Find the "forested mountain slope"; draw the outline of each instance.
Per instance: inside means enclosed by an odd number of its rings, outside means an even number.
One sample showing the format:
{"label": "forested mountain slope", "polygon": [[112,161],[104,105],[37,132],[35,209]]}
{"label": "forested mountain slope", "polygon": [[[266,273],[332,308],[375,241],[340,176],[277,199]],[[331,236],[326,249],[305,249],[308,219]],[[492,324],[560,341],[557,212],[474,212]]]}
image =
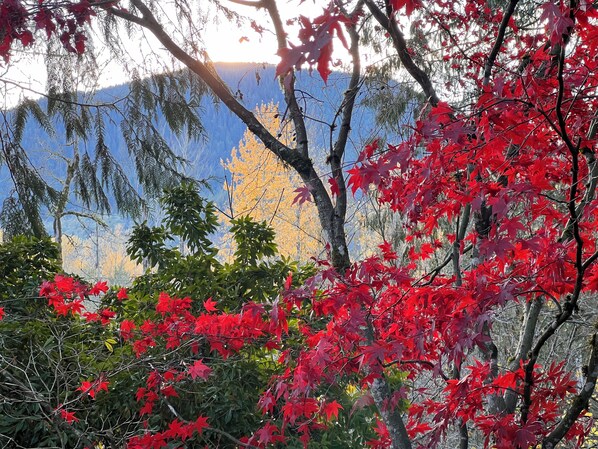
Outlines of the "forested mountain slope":
{"label": "forested mountain slope", "polygon": [[[238,146],[246,129],[239,119],[210,96],[205,94],[199,116],[205,131],[205,137],[197,141],[177,138],[163,120],[158,119],[157,124],[158,129],[170,146],[180,155],[190,162],[185,168],[186,175],[210,181],[216,194],[220,189],[226,173],[220,162],[229,158],[232,148]],[[312,120],[308,121],[309,131],[317,147],[326,147],[329,143],[330,126],[326,123],[333,115],[343,93],[348,75],[338,72],[333,73],[325,85],[320,77],[306,71],[299,74],[298,89],[305,92],[318,92],[320,96],[316,98],[312,95],[300,95],[302,102],[301,106]],[[283,104],[281,91],[275,76],[274,66],[243,63],[217,63],[216,68],[226,82],[236,89],[235,94],[250,111],[266,103]],[[29,120],[25,128],[22,145],[27,151],[34,166],[61,176],[60,171],[64,169],[59,156],[61,149],[68,145],[62,123],[55,123],[56,135],[51,136],[33,120]],[[130,164],[127,147],[119,129],[122,118],[112,112],[107,122],[106,144],[116,155],[120,163],[126,167]],[[367,108],[359,108],[354,121],[353,144],[356,152],[375,130],[373,113]],[[94,99],[101,102],[110,103],[125,97],[129,91],[128,85],[119,85],[99,90]],[[13,186],[4,166],[0,182],[2,192],[9,192]],[[93,153],[93,142],[81,142],[84,150]],[[48,102],[42,98],[39,105],[45,110]],[[284,117],[285,111],[280,109],[280,115]],[[349,151],[349,159],[356,153]]]}

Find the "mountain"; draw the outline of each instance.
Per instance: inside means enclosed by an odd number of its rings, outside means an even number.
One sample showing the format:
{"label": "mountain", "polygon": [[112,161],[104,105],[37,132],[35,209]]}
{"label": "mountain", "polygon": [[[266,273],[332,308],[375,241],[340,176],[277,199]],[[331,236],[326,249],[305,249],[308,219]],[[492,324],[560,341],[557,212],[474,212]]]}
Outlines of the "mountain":
{"label": "mountain", "polygon": [[[209,95],[205,95],[201,103],[200,117],[206,136],[198,141],[181,140],[169,130],[162,115],[157,118],[156,125],[171,148],[191,162],[185,169],[187,175],[210,181],[217,202],[224,199],[221,194],[226,174],[220,162],[230,157],[231,151],[243,137],[246,126],[223,105],[216,101]],[[300,103],[306,115],[315,160],[330,143],[330,126],[326,123],[335,113],[334,105],[338,106],[348,83],[349,75],[338,71],[330,75],[327,84],[315,73],[299,72],[296,86]],[[238,98],[248,109],[253,110],[263,103],[275,102],[281,106],[280,114],[284,114],[282,93],[275,76],[275,66],[244,63],[218,63],[215,68]],[[60,123],[55,123],[56,135],[52,138],[33,120],[29,120],[25,128],[22,144],[31,162],[46,179],[59,178],[64,175],[64,165],[60,159],[60,154],[67,146],[64,128]],[[352,137],[347,150],[347,160],[353,160],[365,140],[372,137],[370,133],[375,129],[374,113],[366,107],[358,107],[354,118]],[[115,111],[106,121],[106,144],[128,173],[134,173],[126,145],[119,128],[121,119]],[[124,97],[129,91],[128,85],[119,85],[98,91],[94,100],[108,102]],[[0,192],[9,193],[12,187],[6,168],[2,167],[0,171]],[[95,142],[80,142],[82,150],[93,154]],[[48,106],[46,100],[39,100],[42,110]]]}

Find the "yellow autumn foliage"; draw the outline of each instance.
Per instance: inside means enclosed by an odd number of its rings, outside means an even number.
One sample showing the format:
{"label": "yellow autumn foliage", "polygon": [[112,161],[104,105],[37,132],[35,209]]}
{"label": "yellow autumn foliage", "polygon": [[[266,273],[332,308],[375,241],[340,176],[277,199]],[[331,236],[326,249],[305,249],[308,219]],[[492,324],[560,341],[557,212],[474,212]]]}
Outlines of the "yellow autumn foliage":
{"label": "yellow autumn foliage", "polygon": [[[231,182],[225,185],[231,200],[233,216],[248,215],[258,221],[265,221],[276,231],[276,241],[280,254],[294,259],[304,261],[315,255],[320,255],[323,248],[316,208],[312,202],[292,204],[297,194],[294,190],[303,186],[301,179],[293,170],[283,165],[248,129],[237,149],[233,148],[230,159],[222,164],[231,173]],[[269,103],[256,109],[256,115],[272,134],[279,137],[284,143],[292,147],[293,131],[291,124],[282,123],[277,104]]]}
{"label": "yellow autumn foliage", "polygon": [[63,268],[65,272],[78,275],[89,280],[103,280],[108,281],[110,285],[127,285],[131,283],[132,279],[142,273],[142,267],[131,260],[126,253],[127,235],[120,226],[114,229],[99,229],[88,238],[83,239],[77,236],[64,236],[62,245]]}

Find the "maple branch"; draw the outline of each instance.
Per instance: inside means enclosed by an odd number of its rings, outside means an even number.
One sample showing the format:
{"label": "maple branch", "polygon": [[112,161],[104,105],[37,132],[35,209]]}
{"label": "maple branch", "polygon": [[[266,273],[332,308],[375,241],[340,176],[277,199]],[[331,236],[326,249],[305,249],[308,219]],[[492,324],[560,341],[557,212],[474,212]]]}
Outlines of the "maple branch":
{"label": "maple branch", "polygon": [[588,268],[597,258],[598,260],[598,251],[595,251],[583,264],[583,266],[584,270]]}
{"label": "maple branch", "polygon": [[580,272],[578,268],[575,284],[574,292],[568,296],[561,310],[558,314],[555,319],[544,331],[532,349],[529,354],[529,359],[525,366],[524,387],[522,397],[523,404],[521,408],[521,422],[526,424],[531,404],[531,396],[534,380],[534,368],[540,352],[544,345],[560,327],[563,324],[570,318],[577,307],[577,303],[583,286],[583,265]]}
{"label": "maple branch", "polygon": [[[461,418],[457,418],[457,424],[459,432],[459,449],[468,449],[469,445],[469,433],[466,419]],[[455,362],[453,368],[452,378],[456,380],[460,379],[461,373],[461,362]]]}
{"label": "maple branch", "polygon": [[484,66],[484,73],[483,86],[487,86],[490,82],[490,78],[493,66],[503,44],[507,26],[515,10],[517,4],[519,0],[511,0],[500,24],[497,37],[493,47]]}
{"label": "maple branch", "polygon": [[[370,387],[371,395],[383,421],[388,430],[391,442],[391,449],[412,449],[411,441],[408,435],[406,427],[398,407],[393,407],[391,404],[392,392],[383,372],[371,382]],[[374,340],[374,332],[371,321],[368,320],[365,330],[365,337],[370,345]],[[367,374],[370,374],[370,369],[366,367]]]}
{"label": "maple branch", "polygon": [[[430,285],[437,276],[439,275],[443,268],[447,266],[453,259],[453,250],[451,247],[451,250],[440,265],[439,265],[431,271],[425,274],[415,282],[415,286],[422,280],[428,277],[431,277],[428,281],[423,284],[423,286]],[[463,254],[465,254],[474,248],[472,243],[463,249]]]}
{"label": "maple branch", "polygon": [[[390,367],[396,364],[404,365],[413,364],[419,364],[428,366],[432,369],[436,368],[435,364],[429,361],[425,360],[414,359],[412,360],[397,359],[383,364],[381,365],[386,368]],[[440,376],[445,380],[449,380],[449,377],[443,372],[440,367],[439,372]]]}
{"label": "maple branch", "polygon": [[568,135],[565,119],[562,111],[562,107],[565,88],[563,74],[564,69],[566,45],[564,43],[560,49],[558,64],[557,79],[559,88],[558,90],[555,111],[560,130],[560,134],[567,147],[571,153],[579,151],[578,150],[577,146],[573,144]]}
{"label": "maple branch", "polygon": [[[588,166],[589,178],[584,196],[576,208],[576,216],[578,220],[582,216],[586,206],[595,199],[596,191],[598,184],[598,162],[595,154],[593,150],[584,147],[579,150],[585,158]],[[587,140],[593,140],[596,136],[598,129],[598,110],[591,124],[586,137]],[[573,222],[570,217],[561,236],[561,240],[566,241],[573,239]]]}
{"label": "maple branch", "polygon": [[[347,207],[347,193],[346,184],[342,167],[342,162],[351,129],[351,123],[355,102],[360,88],[361,70],[361,63],[359,51],[359,37],[354,24],[349,24],[347,28],[351,43],[349,51],[352,59],[352,71],[350,81],[347,89],[344,94],[344,98],[340,108],[342,111],[342,118],[338,136],[333,148],[331,148],[330,155],[330,163],[333,177],[338,187],[338,193],[336,201],[335,212],[337,219],[339,225],[344,225]],[[334,128],[334,120],[330,131]]]}
{"label": "maple branch", "polygon": [[[585,271],[593,261],[594,254],[584,263],[583,258],[583,242],[579,229],[579,215],[583,210],[576,207],[576,201],[579,178],[579,145],[574,145],[568,136],[564,117],[561,110],[564,93],[564,84],[563,73],[565,58],[566,39],[560,46],[557,77],[559,86],[555,111],[560,130],[561,137],[570,151],[572,161],[571,174],[571,185],[569,190],[568,207],[570,217],[565,229],[561,238],[567,241],[573,238],[576,243],[576,258],[575,262],[576,272],[575,284],[573,293],[567,297],[562,310],[557,316],[555,320],[544,332],[532,350],[530,358],[526,366],[523,396],[523,404],[521,416],[522,422],[526,422],[531,402],[531,392],[533,384],[533,367],[543,346],[559,327],[571,317],[577,305],[583,286],[583,277]],[[594,335],[587,379],[582,392],[578,395],[560,423],[542,443],[542,448],[551,449],[561,440],[571,427],[583,409],[587,407],[589,398],[594,391],[598,370],[596,335]]]}
{"label": "maple branch", "polygon": [[[283,91],[285,100],[295,129],[297,146],[298,151],[307,159],[309,156],[309,152],[307,132],[303,113],[297,102],[294,85],[295,81],[295,77],[294,72],[290,71],[281,78],[281,84]],[[262,0],[263,6],[266,10],[271,18],[277,40],[279,54],[287,48],[287,34],[284,28],[275,0]]]}
{"label": "maple branch", "polygon": [[252,1],[250,0],[228,0],[229,2],[240,5],[244,6],[253,7],[257,9],[265,7],[265,2],[261,0]]}
{"label": "maple branch", "polygon": [[460,251],[461,243],[465,236],[470,219],[471,205],[469,202],[464,208],[461,216],[458,217],[456,226],[457,226],[455,238],[453,245],[452,257],[453,263],[453,270],[456,277],[455,285],[459,287],[462,285],[462,278],[460,264]]}
{"label": "maple branch", "polygon": [[439,100],[432,83],[427,73],[420,68],[413,60],[408,50],[406,41],[396,22],[392,17],[393,13],[389,0],[385,0],[386,10],[386,14],[375,4],[373,0],[365,0],[365,3],[375,19],[390,35],[400,60],[402,64],[411,76],[421,87],[424,93],[432,106],[438,106]]}
{"label": "maple branch", "polygon": [[406,428],[400,413],[397,407],[393,407],[390,403],[391,395],[391,391],[387,381],[383,378],[377,378],[372,381],[370,388],[372,396],[390,436],[391,444],[391,449],[411,449],[412,447]]}
{"label": "maple branch", "polygon": [[[518,344],[516,354],[509,367],[510,371],[516,371],[520,366],[521,361],[524,360],[532,347],[539,316],[544,302],[540,298],[536,298],[526,304],[526,308],[525,313],[524,324],[521,330]],[[514,413],[517,404],[518,394],[516,390],[507,390],[504,396],[506,413]]]}
{"label": "maple branch", "polygon": [[592,349],[587,366],[587,376],[581,390],[575,397],[572,403],[559,423],[548,435],[542,442],[542,449],[554,449],[559,442],[563,439],[583,411],[588,408],[590,399],[595,391],[596,382],[598,378],[598,338],[597,334],[593,334],[591,344]]}

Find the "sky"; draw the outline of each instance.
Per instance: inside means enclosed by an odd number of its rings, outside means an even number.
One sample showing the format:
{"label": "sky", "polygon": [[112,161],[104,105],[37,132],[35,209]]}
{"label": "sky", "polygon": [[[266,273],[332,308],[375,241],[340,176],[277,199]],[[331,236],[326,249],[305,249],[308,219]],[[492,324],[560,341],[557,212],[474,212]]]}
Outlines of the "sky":
{"label": "sky", "polygon": [[[276,41],[273,33],[266,31],[261,37],[249,27],[241,28],[227,23],[215,24],[211,22],[203,24],[202,35],[206,50],[212,61],[217,62],[263,62],[277,64],[280,58],[276,55]],[[0,67],[0,79],[8,82],[3,86],[0,82],[0,97],[4,96],[3,108],[10,108],[24,97],[38,98],[45,89],[46,79],[45,69],[41,57],[30,51],[14,53],[11,63],[6,67]],[[155,71],[157,67],[162,67],[165,60],[169,65],[170,55],[160,49],[160,45],[146,32],[146,36],[137,38],[138,42],[132,42],[125,47],[129,52],[128,57],[135,61],[131,66],[135,66],[142,71],[142,75]],[[102,51],[101,44],[95,43],[96,47],[100,52],[99,62],[100,72],[92,75],[92,79],[81,79],[81,88],[85,90],[85,84],[98,84],[102,87],[119,84],[127,81],[126,70],[116,63],[111,62],[107,51]],[[279,0],[278,4],[283,22],[296,17],[300,4],[301,14],[313,17],[321,13],[323,2],[311,0]],[[228,6],[240,13],[250,16],[265,25],[269,24],[265,11],[224,2]],[[164,8],[163,13],[173,17],[172,10],[168,10],[167,2],[162,2],[159,6]],[[291,41],[296,37],[297,31],[290,29],[289,34]]]}

